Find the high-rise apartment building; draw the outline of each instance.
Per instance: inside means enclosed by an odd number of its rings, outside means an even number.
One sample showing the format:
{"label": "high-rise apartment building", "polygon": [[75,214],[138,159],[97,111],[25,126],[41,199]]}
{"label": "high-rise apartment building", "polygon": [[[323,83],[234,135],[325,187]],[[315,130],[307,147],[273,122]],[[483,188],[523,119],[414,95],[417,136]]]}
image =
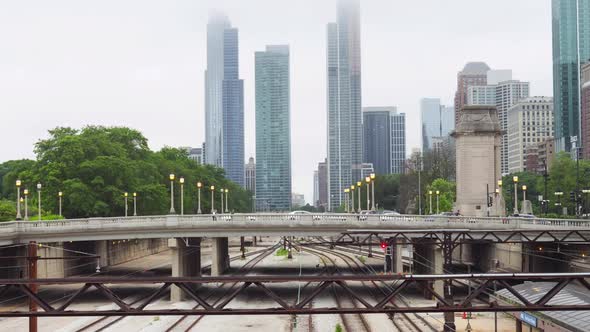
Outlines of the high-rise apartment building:
{"label": "high-rise apartment building", "polygon": [[584,159],[590,160],[590,62],[582,67],[582,101],[581,105],[582,115],[582,146],[583,148],[582,155]]}
{"label": "high-rise apartment building", "polygon": [[581,87],[580,80],[580,68],[582,64],[590,60],[590,0],[552,0],[553,67],[554,108],[555,112],[555,130],[556,150],[561,151],[569,151],[571,147],[570,137],[575,136],[580,136],[580,91]]}
{"label": "high-rise apartment building", "polygon": [[265,51],[255,53],[256,139],[256,195],[257,205],[260,210],[286,211],[291,209],[291,167],[290,122],[290,100],[289,47],[285,45],[267,46]]}
{"label": "high-rise apartment building", "polygon": [[397,113],[396,107],[365,107],[363,110],[363,122],[364,162],[372,164],[375,174],[398,174],[402,173],[406,154],[405,127],[405,113]]}
{"label": "high-rise apartment building", "polygon": [[468,105],[468,88],[471,86],[476,86],[487,85],[487,72],[491,69],[485,62],[471,62],[466,64],[462,71],[459,72],[457,76],[457,89],[454,102],[455,116],[455,125],[458,123],[461,111],[464,106]]}
{"label": "high-rise apartment building", "polygon": [[433,148],[434,142],[440,142],[454,130],[455,118],[455,112],[454,108],[441,105],[439,98],[424,98],[420,100],[422,140],[422,150],[426,151]]}
{"label": "high-rise apartment building", "polygon": [[328,116],[327,127],[328,147],[328,209],[333,210],[344,204],[344,189],[360,178],[362,159],[361,70],[360,31],[360,0],[339,0],[337,7],[337,22],[327,24],[327,110]]}
{"label": "high-rise apartment building", "polygon": [[243,80],[239,79],[238,40],[238,30],[231,27],[231,23],[225,15],[217,13],[211,16],[207,28],[207,68],[205,72],[205,122],[206,152],[205,159],[207,163],[224,168],[227,177],[234,182],[244,186],[244,116],[243,93]]}
{"label": "high-rise apartment building", "polygon": [[248,162],[245,166],[245,189],[251,192],[255,195],[256,193],[256,165],[255,161],[253,157],[250,157]]}
{"label": "high-rise apartment building", "polygon": [[501,128],[503,132],[501,143],[501,173],[506,175],[509,171],[508,166],[508,144],[507,139],[508,122],[507,115],[508,109],[522,99],[529,97],[530,93],[530,86],[529,82],[523,82],[512,79],[512,74],[511,70],[492,70],[487,72],[487,79],[488,85],[482,86],[472,86],[468,88],[468,101],[469,105],[495,105],[497,110]]}
{"label": "high-rise apartment building", "polygon": [[327,158],[322,162],[318,163],[317,174],[317,180],[318,194],[315,200],[316,207],[321,208],[327,209],[328,203],[328,179],[327,162]]}
{"label": "high-rise apartment building", "polygon": [[508,110],[508,172],[512,173],[524,171],[528,147],[544,142],[553,136],[553,128],[554,124],[553,111],[553,99],[550,97],[531,97],[520,101]]}

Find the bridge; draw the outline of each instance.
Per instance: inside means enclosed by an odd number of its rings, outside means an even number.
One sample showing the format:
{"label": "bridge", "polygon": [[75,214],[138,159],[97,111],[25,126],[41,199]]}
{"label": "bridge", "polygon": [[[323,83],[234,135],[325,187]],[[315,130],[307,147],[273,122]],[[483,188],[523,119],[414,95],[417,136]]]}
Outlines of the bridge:
{"label": "bridge", "polygon": [[397,231],[419,237],[425,234],[448,232],[480,236],[488,234],[488,240],[497,240],[525,236],[529,233],[535,241],[555,242],[558,236],[567,236],[570,242],[577,240],[587,242],[590,237],[590,220],[553,219],[541,218],[487,218],[452,216],[384,215],[327,214],[298,215],[273,213],[264,214],[255,213],[251,214],[179,215],[92,218],[46,221],[17,221],[0,223],[0,246],[34,241],[39,242],[84,241],[167,238],[207,237],[274,236],[312,236],[339,237],[345,234],[372,234],[376,236]]}

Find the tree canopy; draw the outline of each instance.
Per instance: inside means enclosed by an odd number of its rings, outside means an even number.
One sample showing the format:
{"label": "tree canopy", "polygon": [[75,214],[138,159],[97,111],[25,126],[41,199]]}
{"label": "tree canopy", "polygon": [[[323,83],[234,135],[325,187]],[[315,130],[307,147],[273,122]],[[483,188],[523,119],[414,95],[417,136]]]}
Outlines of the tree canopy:
{"label": "tree canopy", "polygon": [[[35,193],[30,198],[31,203],[36,205],[36,183],[42,183],[42,200],[44,213],[57,212],[58,200],[58,192],[63,192],[63,215],[68,218],[124,215],[124,193],[128,191],[130,207],[132,207],[132,193],[137,192],[138,214],[145,215],[166,214],[170,207],[170,187],[169,174],[175,174],[177,180],[184,176],[184,205],[185,213],[195,213],[197,209],[197,182],[202,182],[201,205],[203,212],[209,212],[211,204],[210,184],[216,186],[215,198],[218,207],[221,187],[229,190],[229,208],[235,212],[251,211],[251,194],[225,178],[223,170],[210,165],[201,165],[190,159],[186,151],[167,147],[155,152],[149,149],[147,140],[139,131],[123,127],[88,126],[80,130],[60,127],[49,131],[50,137],[35,144],[36,160],[20,160],[10,161],[0,164],[0,198],[16,200],[16,179],[23,181],[23,187]],[[175,200],[176,210],[180,211],[180,196],[179,183],[175,182]]]}

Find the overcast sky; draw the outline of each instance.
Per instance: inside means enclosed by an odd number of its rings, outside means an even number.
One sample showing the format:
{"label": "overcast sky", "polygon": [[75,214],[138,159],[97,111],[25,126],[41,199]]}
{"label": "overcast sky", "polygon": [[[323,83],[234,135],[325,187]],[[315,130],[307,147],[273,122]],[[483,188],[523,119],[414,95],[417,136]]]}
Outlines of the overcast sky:
{"label": "overcast sky", "polygon": [[[204,139],[204,72],[206,65],[206,22],[211,9],[222,9],[239,30],[240,54],[240,76],[245,80],[246,158],[255,155],[254,52],[270,44],[289,44],[291,52],[291,104],[293,191],[303,193],[307,201],[312,202],[314,168],[326,155],[325,25],[335,20],[336,0],[103,0],[99,1],[65,0],[0,0],[0,161],[22,158],[33,158],[33,143],[47,136],[48,129],[58,126],[81,127],[88,124],[127,126],[143,131],[154,150],[165,146],[199,146]],[[552,96],[551,31],[550,0],[421,0],[417,1],[361,0],[363,106],[395,106],[407,115],[408,150],[419,145],[419,99],[425,97],[440,97],[444,103],[452,105],[456,84],[456,73],[469,61],[486,61],[493,69],[512,69],[515,78],[531,82],[531,94]]]}

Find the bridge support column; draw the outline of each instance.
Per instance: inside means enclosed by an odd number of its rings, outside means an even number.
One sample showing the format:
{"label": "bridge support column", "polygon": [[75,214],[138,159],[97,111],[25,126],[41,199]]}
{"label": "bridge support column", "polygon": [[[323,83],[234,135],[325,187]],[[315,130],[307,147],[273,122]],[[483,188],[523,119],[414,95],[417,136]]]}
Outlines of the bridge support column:
{"label": "bridge support column", "polygon": [[224,273],[230,266],[229,254],[228,249],[228,240],[227,236],[222,238],[212,238],[212,248],[211,246],[212,253],[211,272],[211,276],[218,276]]}
{"label": "bridge support column", "polygon": [[99,266],[100,264],[101,269],[108,266],[109,265],[108,248],[108,240],[99,240],[95,242],[95,249],[96,255],[101,256],[98,260]]}
{"label": "bridge support column", "polygon": [[[436,245],[425,243],[426,244],[416,243],[418,244],[413,244],[414,250],[413,258],[414,274],[443,274],[443,253],[441,248]],[[443,281],[441,280],[428,285],[424,285],[424,287],[429,287],[434,290],[439,294],[443,295]],[[424,297],[432,298],[429,294],[425,292]]]}
{"label": "bridge support column", "polygon": [[[201,275],[201,248],[200,246],[201,238],[174,238],[168,240],[168,244],[171,250],[172,266],[172,277],[196,277]],[[186,298],[186,294],[176,286],[171,286],[171,301],[176,302],[181,301]]]}
{"label": "bridge support column", "polygon": [[385,265],[385,273],[401,274],[403,273],[403,269],[402,248],[403,242],[397,239],[391,239],[388,241],[389,245],[388,252],[385,257],[386,260]]}

